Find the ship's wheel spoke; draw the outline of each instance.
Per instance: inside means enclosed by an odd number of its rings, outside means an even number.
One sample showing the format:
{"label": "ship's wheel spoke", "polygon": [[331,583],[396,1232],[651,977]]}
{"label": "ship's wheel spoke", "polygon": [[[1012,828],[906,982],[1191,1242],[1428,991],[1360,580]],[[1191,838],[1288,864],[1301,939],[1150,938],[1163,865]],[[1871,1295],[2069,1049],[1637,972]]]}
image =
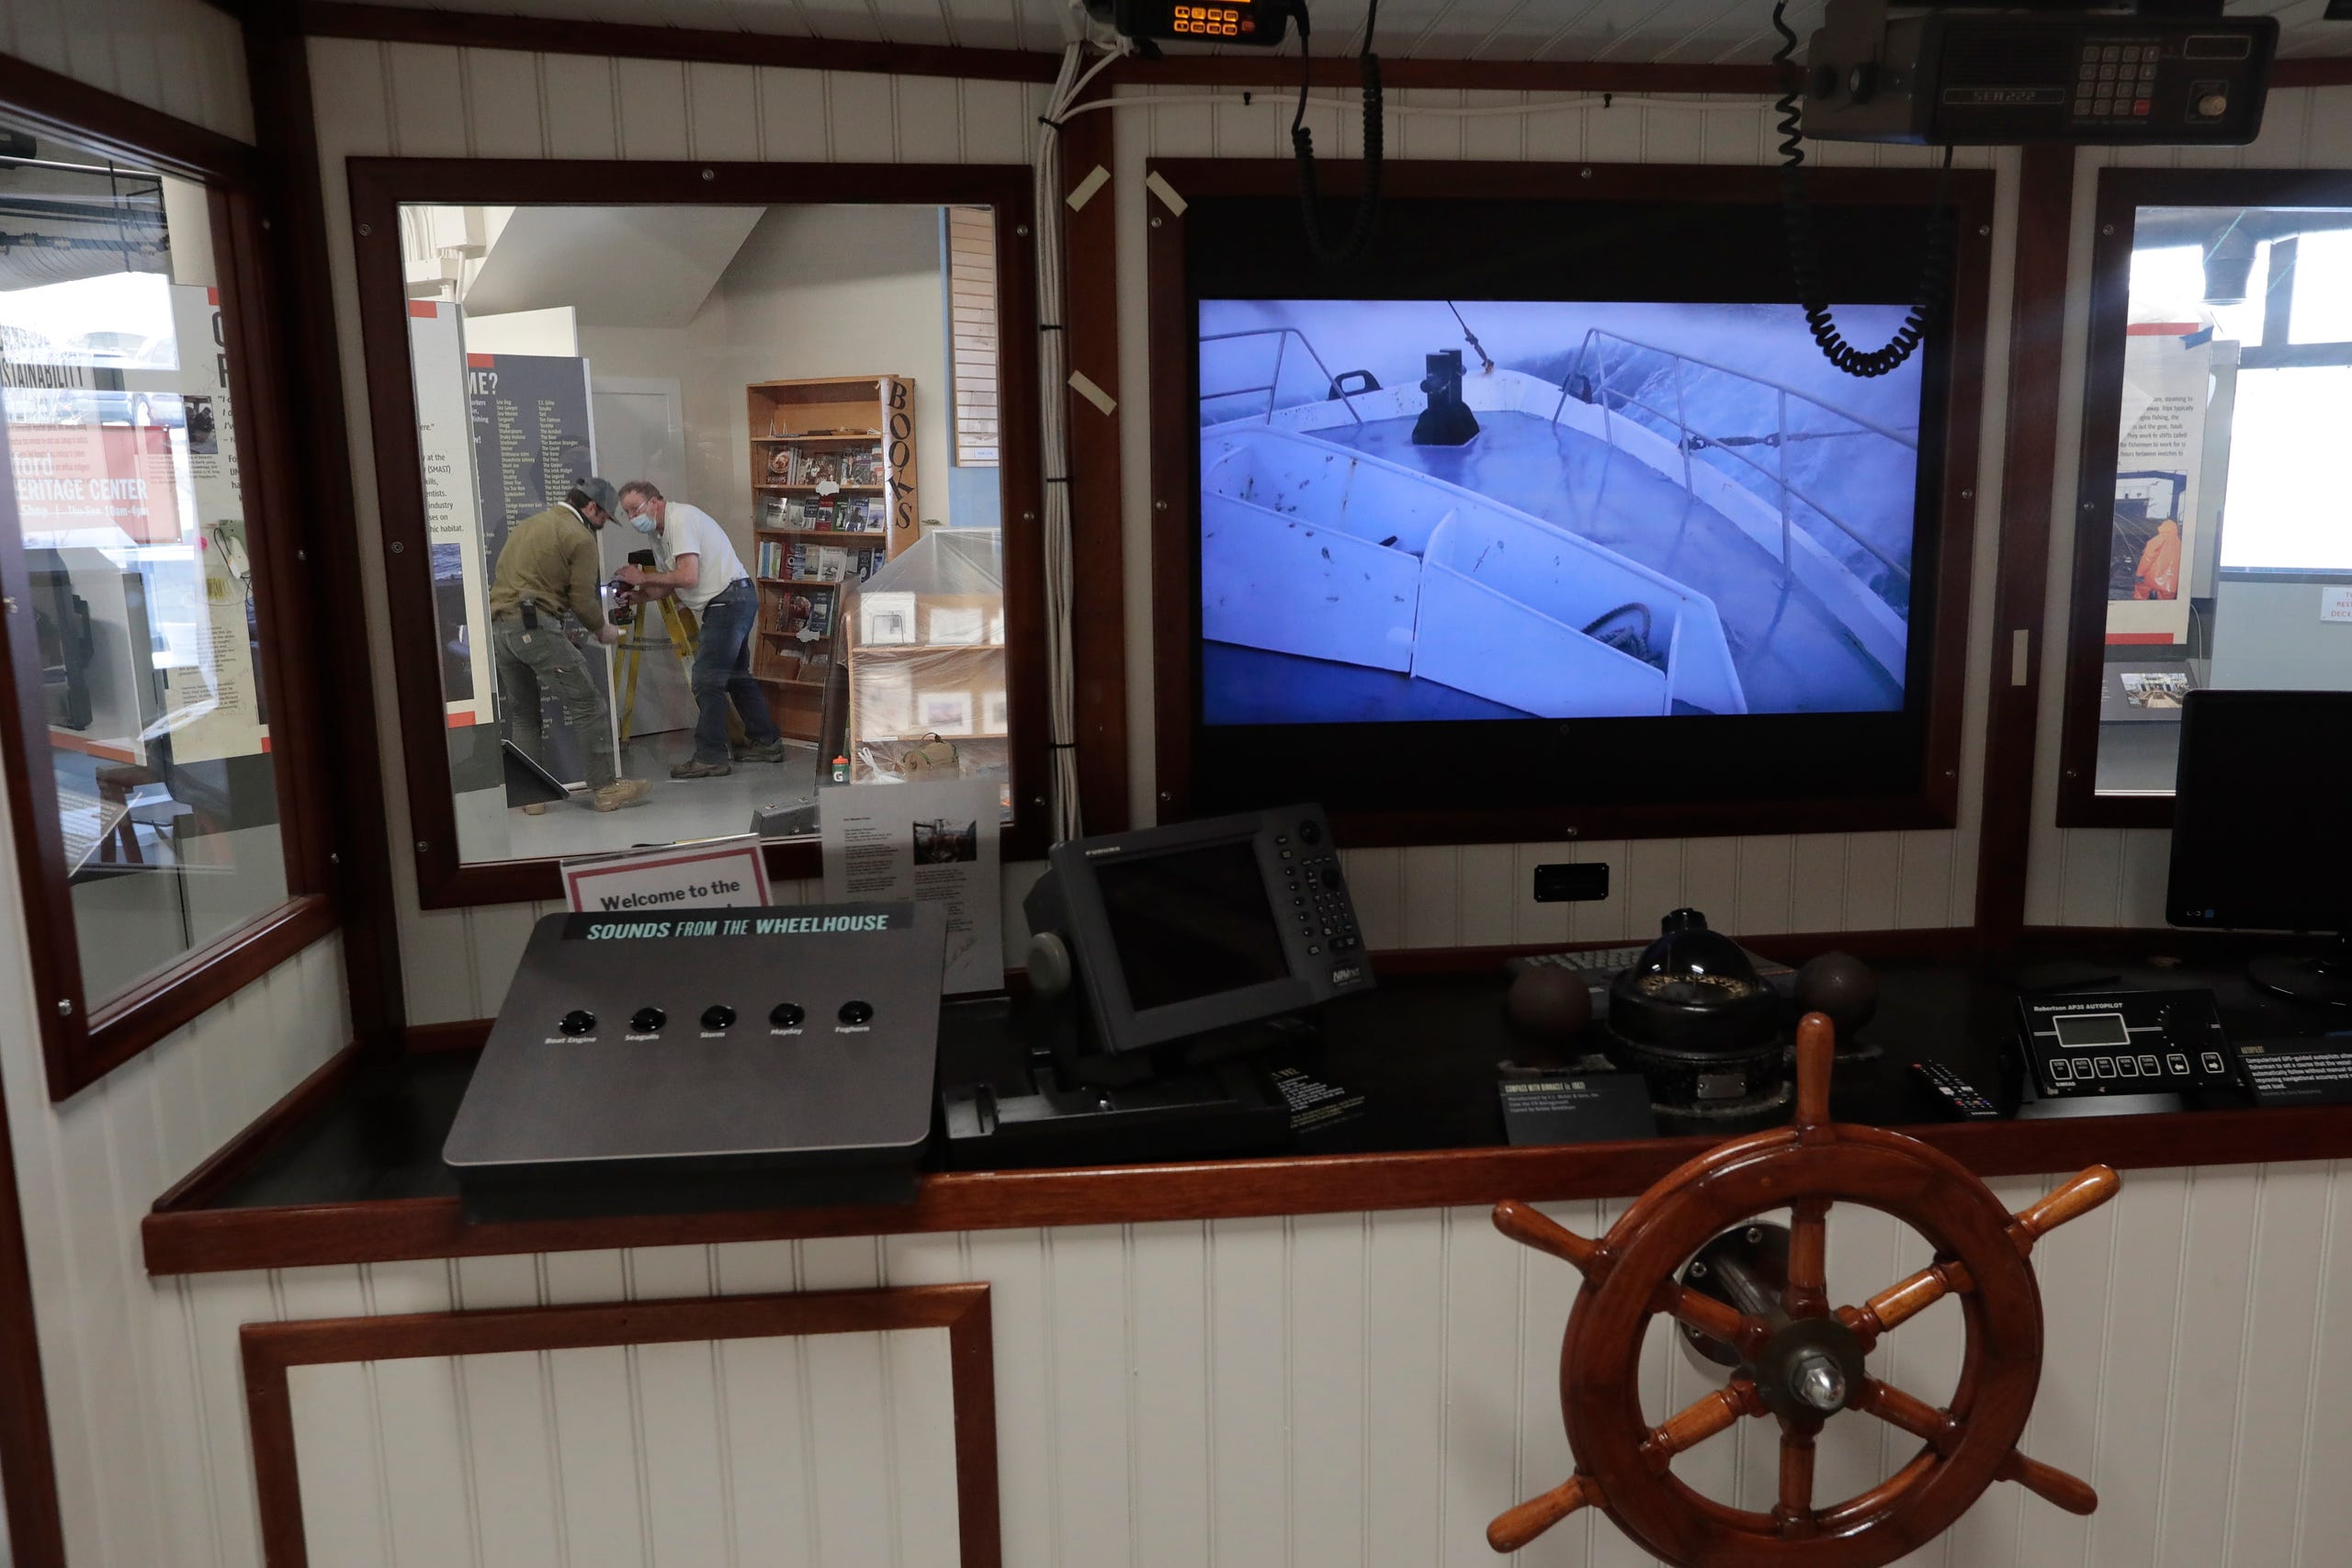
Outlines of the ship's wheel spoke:
{"label": "ship's wheel spoke", "polygon": [[1831,1204],[1828,1199],[1798,1199],[1792,1203],[1783,1307],[1792,1319],[1823,1316],[1827,1313],[1826,1267],[1826,1219]]}
{"label": "ship's wheel spoke", "polygon": [[1496,1517],[1487,1528],[1487,1538],[1491,1549],[1499,1553],[1510,1553],[1521,1550],[1577,1508],[1600,1502],[1600,1493],[1589,1477],[1573,1475],[1555,1488],[1513,1506]]}
{"label": "ship's wheel spoke", "polygon": [[1655,1470],[1664,1471],[1676,1455],[1685,1452],[1734,1426],[1741,1417],[1762,1415],[1766,1408],[1753,1381],[1744,1376],[1735,1378],[1722,1389],[1702,1397],[1654,1429],[1642,1444],[1642,1453]]}
{"label": "ship's wheel spoke", "polygon": [[1818,1531],[1813,1506],[1814,1476],[1815,1453],[1814,1432],[1784,1425],[1781,1441],[1778,1495],[1773,1515],[1782,1539],[1804,1539]]}
{"label": "ship's wheel spoke", "polygon": [[1726,1303],[1680,1285],[1670,1278],[1661,1285],[1651,1307],[1747,1358],[1758,1353],[1771,1332],[1762,1318],[1742,1313]]}
{"label": "ship's wheel spoke", "polygon": [[1837,1315],[1860,1337],[1866,1350],[1881,1337],[1949,1294],[1965,1293],[1973,1288],[1973,1281],[1965,1267],[1955,1260],[1941,1260],[1917,1271],[1867,1300],[1860,1307],[1841,1308]]}
{"label": "ship's wheel spoke", "polygon": [[2013,1217],[2008,1230],[2021,1255],[2029,1251],[2035,1241],[2057,1227],[2086,1213],[2110,1200],[2120,1189],[2120,1178],[2109,1166],[2097,1165],[2087,1168]]}
{"label": "ship's wheel spoke", "polygon": [[1849,1407],[1868,1412],[1927,1443],[1939,1454],[1948,1454],[1960,1439],[1962,1425],[1949,1414],[1880,1379],[1866,1378]]}

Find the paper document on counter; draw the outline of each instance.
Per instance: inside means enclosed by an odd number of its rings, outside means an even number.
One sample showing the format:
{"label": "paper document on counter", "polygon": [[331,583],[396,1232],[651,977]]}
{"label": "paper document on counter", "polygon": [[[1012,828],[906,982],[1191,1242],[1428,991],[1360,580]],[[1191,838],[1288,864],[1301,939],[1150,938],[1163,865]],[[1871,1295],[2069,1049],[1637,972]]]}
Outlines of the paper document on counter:
{"label": "paper document on counter", "polygon": [[910,784],[894,783],[830,787],[818,791],[825,899],[829,902],[916,900],[941,904],[947,919],[944,988],[949,994],[1000,989],[1003,983],[1000,864],[1001,780],[973,779]]}

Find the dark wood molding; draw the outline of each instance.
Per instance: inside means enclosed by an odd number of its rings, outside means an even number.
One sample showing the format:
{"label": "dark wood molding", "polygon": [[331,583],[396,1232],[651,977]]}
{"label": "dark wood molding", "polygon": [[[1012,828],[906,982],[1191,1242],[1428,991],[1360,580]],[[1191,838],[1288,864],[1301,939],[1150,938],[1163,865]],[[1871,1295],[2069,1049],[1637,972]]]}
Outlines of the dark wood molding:
{"label": "dark wood molding", "polygon": [[[1380,63],[1384,90],[1464,90],[1566,94],[1600,93],[1775,96],[1780,91],[1777,70],[1770,65],[1384,57]],[[1194,85],[1296,89],[1301,74],[1295,56],[1238,54],[1170,56],[1156,62],[1125,62],[1105,73],[1122,86]],[[1316,58],[1310,64],[1311,80],[1317,87],[1352,89],[1362,85],[1361,66],[1355,57]]]}
{"label": "dark wood molding", "polygon": [[[1992,943],[2011,938],[2024,924],[2039,694],[2052,656],[2044,639],[2045,584],[2050,541],[2075,154],[2071,147],[2031,147],[2021,155],[2012,288],[2002,481],[1994,585],[1993,645],[1987,667],[1987,732],[1981,798],[1975,923]],[[2021,684],[2012,671],[2012,648],[2020,636],[2029,650]]]}
{"label": "dark wood molding", "polygon": [[2143,206],[2352,206],[2352,172],[2337,170],[2196,170],[2107,168],[2098,171],[2089,268],[2090,315],[2083,381],[2082,436],[2075,499],[2078,526],[2070,573],[2056,821],[2062,827],[2169,829],[2174,810],[2171,796],[2101,796],[2096,792],[2100,698],[2107,673],[2106,612],[2111,536],[2098,498],[2114,494],[2129,302],[2129,276],[2137,211]]}
{"label": "dark wood molding", "polygon": [[254,149],[232,138],[14,57],[0,55],[6,68],[0,75],[0,109],[39,132],[68,140],[95,151],[209,184],[250,185],[257,167]]}
{"label": "dark wood molding", "polygon": [[155,1200],[153,1212],[198,1209],[209,1203],[346,1087],[358,1073],[367,1059],[357,1041],[341,1047],[291,1089]]}
{"label": "dark wood molding", "polygon": [[334,799],[323,807],[330,840],[315,886],[332,890],[344,928],[344,955],[355,1037],[367,1051],[390,1053],[398,1048],[405,1005],[368,629],[358,608],[365,603],[344,393],[307,46],[294,24],[293,0],[244,0],[247,73],[254,90],[262,194],[272,214],[265,268],[277,353],[291,394],[286,418],[296,435],[291,476],[309,521],[307,559],[297,560],[302,596],[313,605],[339,606],[342,613],[312,616],[322,699],[314,715],[322,750],[335,760]]}
{"label": "dark wood molding", "polygon": [[736,31],[340,3],[334,0],[300,0],[299,28],[309,36],[627,59],[693,62],[930,77],[1052,83],[1059,71],[1059,52],[830,39],[754,31]]}
{"label": "dark wood molding", "polygon": [[989,1287],[982,1282],[867,1290],[715,1297],[244,1325],[240,1333],[264,1562],[267,1568],[305,1568],[309,1562],[288,1373],[292,1367],[594,1348],[942,1328],[948,1334],[960,1562],[964,1568],[999,1568],[1001,1551]]}
{"label": "dark wood molding", "polygon": [[[366,415],[374,446],[391,633],[401,670],[424,673],[401,682],[396,693],[420,902],[424,908],[560,899],[563,891],[554,859],[460,865],[446,761],[446,719],[437,680],[436,621],[424,513],[398,225],[401,204],[495,205],[513,202],[645,205],[736,203],[923,204],[988,206],[997,214],[1001,394],[1008,409],[1037,406],[1032,171],[1022,165],[353,159],[347,164],[368,405]],[[1046,844],[1043,566],[1040,534],[1042,477],[1035,423],[1007,423],[1000,457],[1006,584],[1008,687],[1013,716],[1012,773],[1014,818],[1002,838],[1006,859],[1036,858]],[[816,842],[806,839],[766,847],[771,877],[813,878],[821,868]],[[1081,693],[1081,729],[1098,706],[1124,703],[1123,689]],[[1115,604],[1094,605],[1091,613],[1118,619]]]}
{"label": "dark wood molding", "polygon": [[[1371,1212],[1488,1204],[1506,1197],[1545,1202],[1632,1196],[1718,1141],[1703,1136],[1579,1145],[1247,1159],[1082,1169],[926,1175],[910,1204],[467,1224],[455,1198],[148,1214],[141,1224],[147,1269],[157,1275],[652,1246]],[[1903,1129],[1986,1178],[2041,1174],[2096,1159],[2122,1169],[2341,1158],[2352,1155],[2352,1108],[2312,1107],[2018,1122],[1943,1123]]]}
{"label": "dark wood molding", "polygon": [[[1102,608],[1124,604],[1124,510],[1121,419],[1065,390],[1073,563],[1072,659],[1081,722],[1075,735],[1083,823],[1088,833],[1117,832],[1129,825],[1125,616]],[[1069,366],[1116,397],[1121,364],[1118,317],[1116,189],[1106,184],[1075,212],[1064,207],[1064,336]],[[1058,135],[1062,192],[1066,196],[1096,168],[1114,169],[1113,113],[1102,112],[1069,117]],[[1089,99],[1104,96],[1099,83],[1088,94]]]}
{"label": "dark wood molding", "polygon": [[5,1511],[6,1546],[17,1568],[66,1568],[66,1554],[20,1197],[5,1099],[0,1097],[0,1511]]}
{"label": "dark wood molding", "polygon": [[[1985,172],[1951,174],[1945,195],[1958,209],[1944,459],[1922,781],[1917,792],[1890,797],[1667,806],[1634,804],[1488,808],[1478,811],[1332,812],[1339,836],[1355,847],[1949,828],[1957,822],[1964,696],[1989,284],[1993,178]],[[1193,536],[1198,459],[1197,425],[1180,400],[1159,399],[1150,413],[1155,784],[1163,817],[1181,817],[1192,807],[1193,684]],[[1679,200],[1777,205],[1783,197],[1779,171],[1762,166],[1407,161],[1388,164],[1384,188],[1387,197],[1556,200]],[[1157,211],[1147,235],[1148,356],[1156,386],[1188,386],[1196,330],[1186,313],[1184,215]],[[1148,166],[1190,197],[1290,195],[1296,172],[1288,161],[1155,159]],[[1819,202],[1928,203],[1939,186],[1931,171],[1821,169],[1812,175],[1811,197]],[[1332,195],[1354,190],[1355,165],[1336,165],[1324,184]]]}
{"label": "dark wood molding", "polygon": [[[264,637],[256,675],[277,735],[308,739],[321,733],[317,660],[311,656],[313,601],[296,520],[298,441],[290,426],[290,407],[300,398],[271,303],[280,299],[269,257],[271,208],[260,153],[241,142],[39,68],[14,62],[0,90],[0,108],[46,132],[204,184],[223,333],[235,386],[242,459],[241,480]],[[5,662],[15,702],[6,767],[28,912],[45,1067],[52,1099],[66,1099],[335,928],[333,903],[322,895],[332,862],[325,747],[285,743],[271,752],[288,900],[236,930],[217,935],[163,971],[94,1006],[86,992],[51,777],[28,760],[48,754],[28,617],[12,617]],[[21,599],[26,588],[11,483],[0,500],[0,583]]]}

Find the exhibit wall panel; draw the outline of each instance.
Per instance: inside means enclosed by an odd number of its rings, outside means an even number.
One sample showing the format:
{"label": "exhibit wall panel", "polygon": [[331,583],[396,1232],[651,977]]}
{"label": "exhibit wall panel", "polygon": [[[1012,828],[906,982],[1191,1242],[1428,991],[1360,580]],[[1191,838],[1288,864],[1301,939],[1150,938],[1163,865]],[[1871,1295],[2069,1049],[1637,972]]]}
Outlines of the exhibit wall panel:
{"label": "exhibit wall panel", "polygon": [[9,0],[0,6],[0,52],[248,143],[254,136],[241,22],[231,10],[201,0]]}
{"label": "exhibit wall panel", "polygon": [[[2042,646],[2053,660],[2062,657],[2072,623],[2073,566],[2081,502],[2078,485],[2098,173],[2105,167],[2253,168],[2352,168],[2352,85],[2275,90],[2269,95],[2261,138],[2248,147],[2199,149],[2084,149],[2077,152],[2053,501]],[[2170,832],[2159,829],[2056,828],[2064,691],[2054,663],[2043,671],[2040,692],[2026,919],[2031,925],[2162,927]]]}
{"label": "exhibit wall panel", "polygon": [[[258,1568],[236,1327],[244,1322],[962,1281],[989,1285],[1003,1562],[1149,1568],[1471,1568],[1495,1561],[1481,1533],[1492,1516],[1569,1472],[1556,1385],[1560,1336],[1577,1282],[1570,1268],[1499,1237],[1480,1208],[465,1258],[184,1278],[161,1287],[189,1346],[209,1511],[167,1562],[178,1568]],[[326,1369],[298,1393],[295,1428],[313,1540],[368,1567],[739,1562],[797,1565],[942,1562],[941,1357],[920,1335],[845,1337],[823,1352],[740,1340]],[[2329,1246],[2346,1173],[2330,1163],[2132,1172],[2117,1201],[2037,1247],[2048,1345],[2026,1452],[2089,1479],[2102,1506],[2086,1519],[1998,1484],[1947,1535],[1903,1561],[1918,1568],[2323,1568],[2341,1562],[2352,1496],[2331,1481],[2352,1441],[2352,1252]],[[1832,1295],[1855,1300],[1930,1260],[1927,1244],[1882,1215],[1842,1208],[1829,1221]],[[1677,1474],[1713,1495],[1769,1509],[1778,1450],[1770,1423],[1748,1422],[1677,1461]],[[1924,1399],[1949,1397],[1962,1348],[1956,1303],[1941,1303],[1884,1340],[1872,1370]],[[1850,1495],[1894,1471],[1917,1445],[1857,1416],[1832,1423],[1821,1441],[1816,1495]],[[1572,1517],[1518,1557],[1546,1568],[1636,1568],[1652,1561],[1590,1512]],[[1638,1351],[1644,1414],[1653,1423],[1717,1387],[1655,1327]],[[1593,1235],[1618,1217],[1622,1202],[1549,1205],[1561,1223]],[[1996,1182],[2001,1200],[2020,1208],[2061,1178]]]}
{"label": "exhibit wall panel", "polygon": [[[1636,940],[1655,934],[1657,916],[1682,903],[1703,907],[1717,924],[1749,935],[1961,926],[1973,924],[2002,470],[2004,399],[1988,389],[1980,433],[1958,821],[1951,829],[1417,848],[1351,855],[1349,877],[1374,947]],[[1150,159],[1290,158],[1288,93],[1202,104],[1197,87],[1123,93],[1148,103],[1154,96],[1189,101],[1118,112],[1113,198],[1120,202],[1120,431],[1123,455],[1131,806],[1138,823],[1154,820],[1159,793],[1154,775],[1150,416],[1156,383],[1146,354],[1148,283],[1143,237],[1159,201],[1142,184]],[[1523,115],[1484,112],[1545,103],[1543,94],[1418,90],[1391,93],[1385,140],[1390,157],[1543,163],[1763,164],[1778,162],[1770,104],[1758,98],[1633,97]],[[2018,156],[2014,150],[1960,149],[1957,166],[1993,169],[1997,179],[1983,384],[1991,390],[2007,385]],[[1529,883],[1533,864],[1565,860],[1611,863],[1612,897],[1601,904],[1533,904]],[[1812,161],[1832,166],[1926,167],[1941,155],[1919,149],[1825,142],[1807,151]],[[1360,156],[1361,113],[1331,96],[1307,116],[1317,148],[1339,159]],[[1270,234],[1267,243],[1304,243],[1295,231]],[[1397,768],[1430,765],[1424,758],[1399,755]],[[1465,118],[1414,110],[1481,110]]]}
{"label": "exhibit wall panel", "polygon": [[33,993],[15,837],[6,830],[6,801],[0,799],[0,1070],[16,1162],[59,1495],[69,1556],[76,1567],[181,1562],[181,1541],[216,1506],[201,1455],[190,1343],[171,1281],[153,1282],[145,1272],[138,1227],[156,1197],[285,1095],[352,1036],[340,936],[320,941],[67,1101],[51,1103],[35,1009],[51,1004]]}

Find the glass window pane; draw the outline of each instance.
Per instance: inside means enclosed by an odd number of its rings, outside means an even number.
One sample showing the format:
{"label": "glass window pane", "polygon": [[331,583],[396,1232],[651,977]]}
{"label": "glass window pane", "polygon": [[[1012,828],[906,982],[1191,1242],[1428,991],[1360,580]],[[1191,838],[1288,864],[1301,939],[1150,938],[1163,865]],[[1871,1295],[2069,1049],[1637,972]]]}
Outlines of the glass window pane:
{"label": "glass window pane", "polygon": [[288,888],[268,715],[260,681],[260,620],[238,461],[233,373],[217,292],[207,194],[200,186],[123,164],[72,144],[20,133],[0,173],[9,244],[0,248],[0,345],[17,525],[29,579],[47,704],[47,763],[55,776],[87,1004],[92,1008],[287,899]]}
{"label": "glass window pane", "polygon": [[2137,213],[2104,620],[2106,646],[2096,788],[2103,795],[2170,795],[2173,785],[2181,697],[2194,688],[2338,689],[2352,687],[2352,508],[2335,472],[2346,408],[2352,408],[2352,209],[2147,208]]}
{"label": "glass window pane", "polygon": [[988,208],[882,205],[402,208],[410,342],[442,655],[440,671],[461,863],[564,856],[725,834],[814,835],[817,792],[838,782],[1011,773],[996,447],[969,438],[992,418],[992,287],[968,265],[993,242]]}

